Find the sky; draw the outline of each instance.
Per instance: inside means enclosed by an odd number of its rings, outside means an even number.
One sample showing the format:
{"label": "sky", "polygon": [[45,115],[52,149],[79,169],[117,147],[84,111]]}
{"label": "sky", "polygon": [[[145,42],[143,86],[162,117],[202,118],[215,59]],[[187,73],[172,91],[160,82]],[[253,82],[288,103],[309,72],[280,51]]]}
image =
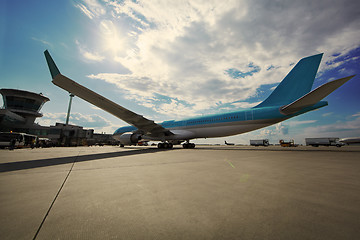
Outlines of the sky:
{"label": "sky", "polygon": [[[270,139],[270,143],[276,143],[281,139],[294,139],[298,143],[304,143],[304,137],[360,137],[360,2],[355,0],[310,0],[298,1],[276,0],[226,0],[222,1],[200,0],[147,0],[118,1],[112,0],[68,0],[58,1],[36,0],[6,0],[0,2],[0,88],[13,88],[41,93],[51,99],[42,108],[43,117],[35,121],[46,126],[65,121],[69,98],[67,92],[53,85],[43,53],[48,48],[61,73],[94,91],[131,110],[157,122],[168,120],[179,120],[194,116],[235,111],[252,107],[264,100],[301,58],[320,53],[324,53],[313,88],[332,80],[356,74],[354,78],[327,97],[328,106],[263,129],[231,137],[195,140],[194,143],[224,143],[224,139],[237,144],[248,144],[250,139]],[[73,100],[70,123],[93,129],[97,132],[113,133],[117,128],[128,124],[75,96]]]}

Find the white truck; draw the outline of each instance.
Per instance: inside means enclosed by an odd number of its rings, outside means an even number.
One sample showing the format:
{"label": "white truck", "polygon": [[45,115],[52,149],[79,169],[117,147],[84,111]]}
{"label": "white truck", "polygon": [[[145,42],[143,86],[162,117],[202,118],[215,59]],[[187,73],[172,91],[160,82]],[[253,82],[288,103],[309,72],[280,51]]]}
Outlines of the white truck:
{"label": "white truck", "polygon": [[305,138],[306,146],[311,146],[315,147],[322,146],[333,146],[340,147],[346,145],[338,140],[340,139],[338,138]]}
{"label": "white truck", "polygon": [[250,140],[250,145],[253,146],[269,146],[269,140],[267,139],[261,139],[259,140]]}

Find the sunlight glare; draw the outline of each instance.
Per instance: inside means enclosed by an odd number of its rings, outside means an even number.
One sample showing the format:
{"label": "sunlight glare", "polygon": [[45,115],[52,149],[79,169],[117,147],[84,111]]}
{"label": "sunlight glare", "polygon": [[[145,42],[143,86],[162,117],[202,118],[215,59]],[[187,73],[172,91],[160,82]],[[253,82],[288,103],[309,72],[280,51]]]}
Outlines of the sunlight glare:
{"label": "sunlight glare", "polygon": [[115,25],[114,25],[112,21],[106,20],[108,21],[102,21],[101,23],[101,27],[103,35],[104,43],[103,41],[105,51],[110,51],[113,55],[117,56],[123,49],[124,51],[124,42],[122,38],[119,35]]}

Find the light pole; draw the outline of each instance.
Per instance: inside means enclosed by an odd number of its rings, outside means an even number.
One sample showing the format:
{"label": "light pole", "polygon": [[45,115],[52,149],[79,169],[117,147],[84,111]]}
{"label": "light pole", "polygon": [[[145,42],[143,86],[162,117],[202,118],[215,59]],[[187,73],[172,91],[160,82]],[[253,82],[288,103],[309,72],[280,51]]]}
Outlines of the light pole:
{"label": "light pole", "polygon": [[66,125],[68,125],[70,114],[71,107],[72,103],[72,99],[75,95],[74,96],[71,92],[69,96],[70,96],[70,97],[68,109],[66,120]]}

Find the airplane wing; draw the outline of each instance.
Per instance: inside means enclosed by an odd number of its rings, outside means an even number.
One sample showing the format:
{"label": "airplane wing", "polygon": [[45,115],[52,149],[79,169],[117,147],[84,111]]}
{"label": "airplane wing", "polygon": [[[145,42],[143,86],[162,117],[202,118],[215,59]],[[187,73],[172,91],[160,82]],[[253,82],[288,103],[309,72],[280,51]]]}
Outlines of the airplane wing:
{"label": "airplane wing", "polygon": [[100,95],[89,89],[62,75],[50,55],[47,49],[44,53],[53,79],[52,82],[57,86],[63,89],[104,110],[128,123],[134,126],[144,134],[155,137],[172,135],[171,132],[155,122],[133,112],[123,107]]}
{"label": "airplane wing", "polygon": [[314,105],[315,104],[327,96],[342,85],[355,76],[356,75],[352,75],[347,77],[335,80],[322,85],[305,95],[301,97],[295,101],[289,104],[284,106],[281,108],[281,112],[286,115],[292,114],[297,112],[305,107]]}

